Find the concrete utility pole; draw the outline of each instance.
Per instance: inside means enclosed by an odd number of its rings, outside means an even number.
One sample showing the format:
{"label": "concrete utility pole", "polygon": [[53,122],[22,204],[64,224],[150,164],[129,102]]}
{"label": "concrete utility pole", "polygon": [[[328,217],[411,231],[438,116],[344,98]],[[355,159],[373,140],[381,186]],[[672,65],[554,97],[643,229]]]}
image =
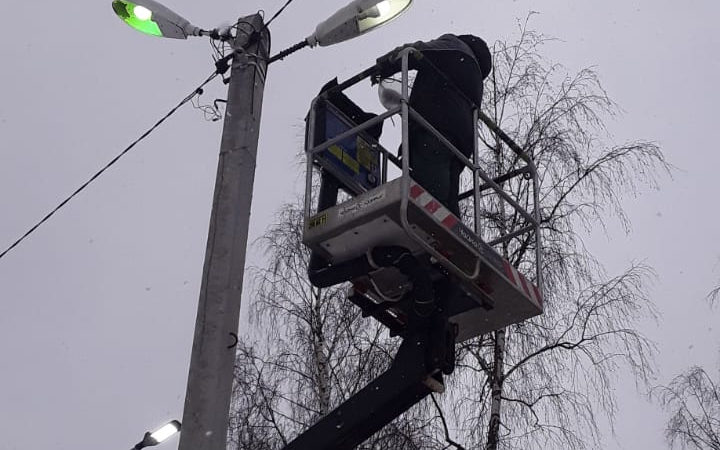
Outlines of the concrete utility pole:
{"label": "concrete utility pole", "polygon": [[269,49],[269,34],[259,14],[240,19],[233,47],[236,52],[233,60],[209,231],[187,387],[179,450],[221,450],[226,448],[227,428],[235,358],[234,335],[238,330],[248,234],[263,94]]}

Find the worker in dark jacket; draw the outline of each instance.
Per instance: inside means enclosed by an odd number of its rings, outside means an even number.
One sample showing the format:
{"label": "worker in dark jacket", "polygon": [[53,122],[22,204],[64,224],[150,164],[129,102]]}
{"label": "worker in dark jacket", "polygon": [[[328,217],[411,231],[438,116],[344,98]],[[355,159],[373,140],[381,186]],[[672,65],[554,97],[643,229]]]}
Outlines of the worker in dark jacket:
{"label": "worker in dark jacket", "polygon": [[[400,51],[410,46],[421,52],[422,56],[443,72],[445,76],[438,74],[434,68],[413,57],[409,59],[411,69],[417,70],[409,102],[412,107],[467,157],[471,158],[474,148],[474,136],[473,107],[480,105],[483,92],[483,81],[492,69],[491,55],[486,43],[481,38],[471,35],[461,35],[445,34],[437,39],[427,42],[418,42],[401,46],[378,59],[379,77],[386,78],[401,70]],[[421,125],[411,119],[410,126],[410,164],[413,178],[456,215],[459,216],[458,194],[459,178],[464,166],[441,142]]]}

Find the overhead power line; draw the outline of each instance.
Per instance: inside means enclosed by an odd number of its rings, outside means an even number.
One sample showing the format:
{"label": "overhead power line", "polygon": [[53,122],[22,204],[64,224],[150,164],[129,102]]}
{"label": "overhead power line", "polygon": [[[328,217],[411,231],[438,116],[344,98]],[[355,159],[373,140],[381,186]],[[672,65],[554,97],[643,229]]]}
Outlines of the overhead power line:
{"label": "overhead power line", "polygon": [[[37,230],[41,226],[98,178],[107,170],[116,163],[139,143],[152,133],[164,122],[179,109],[198,95],[202,93],[202,88],[212,81],[217,76],[223,74],[228,70],[230,61],[236,52],[233,52],[229,55],[223,55],[224,52],[218,51],[220,58],[216,60],[216,64],[217,70],[212,74],[191,93],[183,99],[149,129],[127,147],[97,172],[34,225],[24,234],[0,254],[0,260]],[[287,0],[283,6],[265,23],[264,28],[268,28],[271,23],[285,11],[285,9],[295,0]]]}
{"label": "overhead power line", "polygon": [[265,27],[269,27],[272,22],[279,16],[283,13],[283,11],[295,0],[287,0],[285,4],[266,22]]}
{"label": "overhead power line", "polygon": [[24,234],[5,250],[0,255],[0,260],[37,230],[41,226],[75,197],[80,193],[131,150],[154,131],[180,108],[190,101],[196,96],[201,94],[203,88],[222,72],[223,68],[218,65],[218,69],[201,84],[175,106],[149,129],[127,147],[64,200],[60,204],[47,214]]}

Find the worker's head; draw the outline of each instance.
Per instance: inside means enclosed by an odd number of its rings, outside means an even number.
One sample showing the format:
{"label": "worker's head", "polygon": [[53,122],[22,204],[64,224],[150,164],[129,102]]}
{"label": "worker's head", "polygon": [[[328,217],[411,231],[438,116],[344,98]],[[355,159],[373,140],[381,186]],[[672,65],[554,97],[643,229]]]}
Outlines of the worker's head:
{"label": "worker's head", "polygon": [[488,76],[492,68],[492,57],[489,49],[484,40],[476,36],[467,34],[468,35],[459,35],[458,38],[470,47],[478,62],[484,78]]}

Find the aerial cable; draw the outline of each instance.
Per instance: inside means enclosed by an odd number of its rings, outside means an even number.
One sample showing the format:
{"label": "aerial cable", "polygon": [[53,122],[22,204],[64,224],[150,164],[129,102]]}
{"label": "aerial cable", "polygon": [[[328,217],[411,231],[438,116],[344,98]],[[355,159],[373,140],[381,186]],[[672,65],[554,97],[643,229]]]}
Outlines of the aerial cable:
{"label": "aerial cable", "polygon": [[295,0],[287,0],[285,4],[265,23],[265,28],[269,27],[272,22],[279,16],[283,13],[283,11]]}
{"label": "aerial cable", "polygon": [[[309,45],[306,40],[305,40],[291,47],[280,52],[280,53],[273,56],[268,60],[267,65],[271,64],[276,61],[282,59],[290,54],[295,52]],[[271,18],[265,25],[265,29],[288,7],[293,0],[288,0]]]}
{"label": "aerial cable", "polygon": [[211,75],[201,84],[175,106],[149,129],[127,147],[64,200],[60,204],[47,214],[24,234],[5,250],[0,255],[0,260],[27,238],[46,222],[55,214],[99,177],[139,143],[147,137],[179,109],[194,98],[203,93],[203,88],[215,78],[228,68],[221,65],[217,65],[217,70]]}
{"label": "aerial cable", "polygon": [[[212,74],[190,94],[181,101],[159,120],[149,129],[85,182],[56,207],[47,214],[11,245],[0,254],[0,260],[37,230],[41,226],[98,178],[107,170],[116,163],[139,143],[156,130],[159,126],[179,109],[187,103],[193,100],[195,96],[202,94],[202,88],[212,81],[216,77],[223,74],[228,70],[231,60],[237,51],[216,60],[216,64],[217,70]],[[272,22],[284,12],[284,10],[295,0],[287,0],[285,4],[265,23],[264,27],[266,30]],[[223,53],[216,49],[220,55]]]}

